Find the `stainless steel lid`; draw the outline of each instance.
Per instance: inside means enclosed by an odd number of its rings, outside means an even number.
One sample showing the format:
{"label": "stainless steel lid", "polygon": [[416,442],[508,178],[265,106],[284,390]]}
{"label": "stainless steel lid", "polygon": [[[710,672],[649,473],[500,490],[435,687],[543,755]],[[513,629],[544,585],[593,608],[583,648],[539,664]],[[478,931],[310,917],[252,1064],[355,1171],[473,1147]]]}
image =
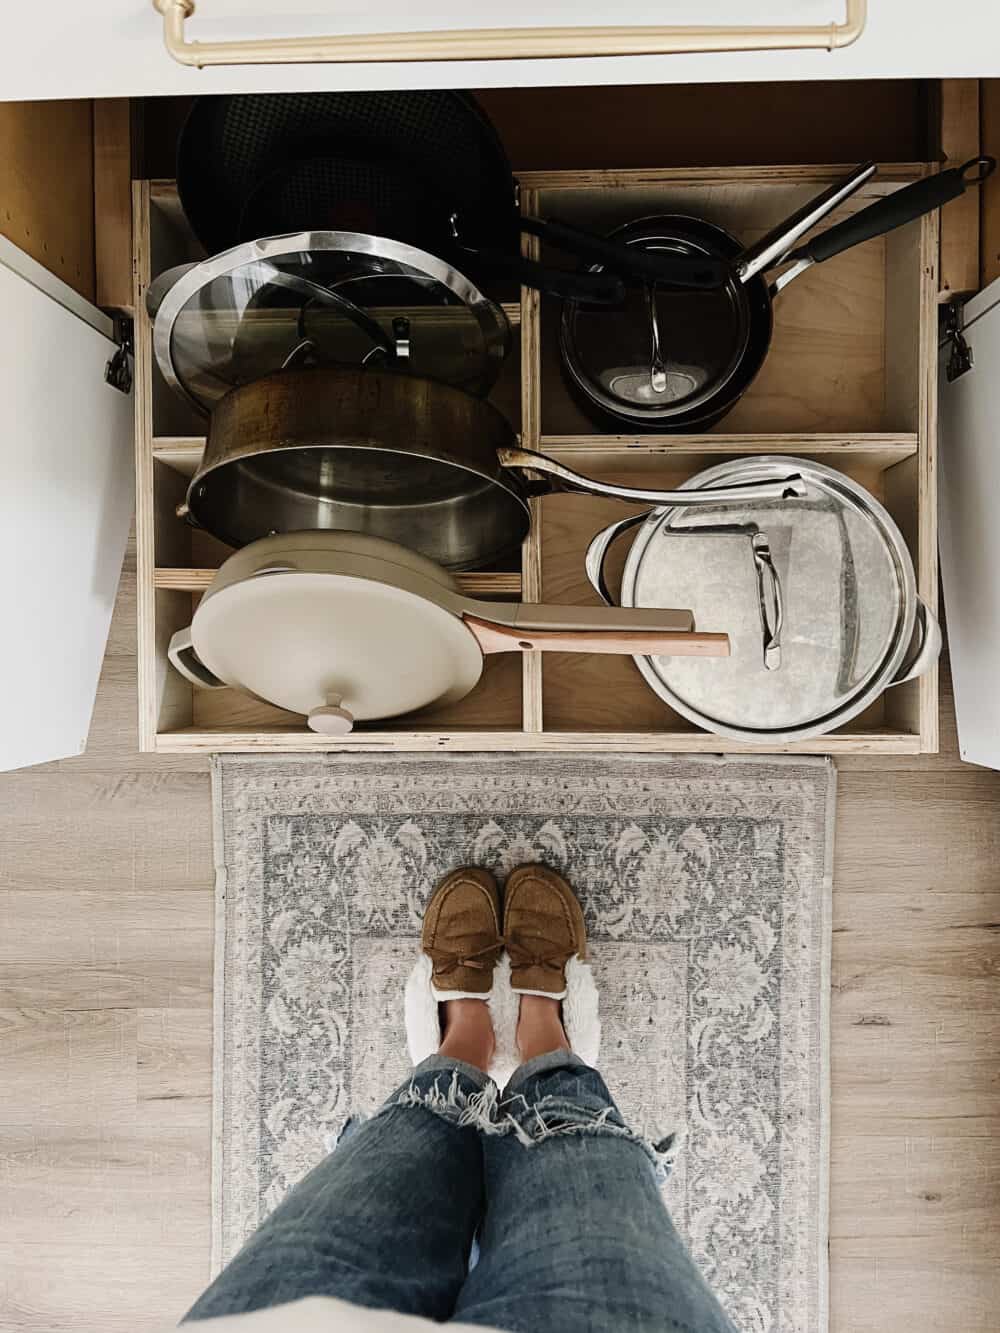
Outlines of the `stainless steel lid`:
{"label": "stainless steel lid", "polygon": [[162,295],[155,285],[154,350],[166,381],[201,412],[208,412],[230,390],[292,366],[373,366],[446,382],[485,395],[496,381],[509,345],[509,328],[504,312],[452,266],[423,251],[397,241],[359,233],[324,231],[273,237],[241,245],[187,269]]}
{"label": "stainless steel lid", "polygon": [[697,475],[686,486],[699,488],[772,479],[798,471],[807,487],[803,498],[654,511],[640,531],[627,558],[622,585],[623,606],[686,605],[692,609],[696,624],[723,625],[731,636],[731,657],[714,661],[637,657],[637,665],[654,690],[681,714],[711,730],[741,739],[789,740],[828,731],[860,713],[890,681],[904,659],[914,631],[917,595],[911,558],[896,524],[873,496],[845,475],[805,459],[764,456],[727,462]]}

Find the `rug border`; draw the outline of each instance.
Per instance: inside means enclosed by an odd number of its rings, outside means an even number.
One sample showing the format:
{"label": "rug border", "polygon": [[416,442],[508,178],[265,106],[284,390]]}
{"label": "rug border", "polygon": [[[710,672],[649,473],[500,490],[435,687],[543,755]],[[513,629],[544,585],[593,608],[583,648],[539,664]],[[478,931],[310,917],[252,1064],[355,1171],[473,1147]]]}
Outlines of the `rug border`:
{"label": "rug border", "polygon": [[[829,1241],[830,1229],[831,1031],[832,919],[837,769],[832,757],[810,755],[609,753],[593,757],[642,762],[678,762],[709,766],[751,763],[823,769],[827,775],[824,818],[825,852],[823,871],[820,1020],[821,1026],[820,1075],[820,1167],[818,1187],[817,1326],[820,1333],[829,1333],[830,1285]],[[215,753],[210,757],[214,869],[213,1032],[212,1075],[211,1218],[210,1266],[213,1279],[221,1269],[224,1231],[222,1212],[225,1072],[215,1053],[223,1051],[225,1022],[224,977],[227,919],[227,885],[223,817],[224,770],[233,765],[270,766],[284,764],[328,766],[332,763],[368,759],[384,761],[390,756],[331,753]],[[507,751],[502,758],[585,759],[584,754],[561,755],[548,751]],[[409,752],[393,756],[394,761],[409,763],[444,759],[440,752],[419,753]],[[496,756],[487,751],[449,753],[449,761],[473,761]]]}

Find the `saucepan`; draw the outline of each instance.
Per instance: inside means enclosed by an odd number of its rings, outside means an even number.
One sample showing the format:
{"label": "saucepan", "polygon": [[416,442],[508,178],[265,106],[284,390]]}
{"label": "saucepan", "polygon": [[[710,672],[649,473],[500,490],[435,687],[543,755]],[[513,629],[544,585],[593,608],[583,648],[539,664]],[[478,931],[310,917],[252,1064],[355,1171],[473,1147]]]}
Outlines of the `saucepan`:
{"label": "saucepan", "polygon": [[[452,570],[480,569],[517,552],[531,525],[530,497],[555,490],[576,491],[662,506],[676,501],[677,491],[612,485],[588,478],[544,455],[518,448],[517,434],[491,403],[447,384],[381,370],[315,369],[286,371],[230,391],[216,407],[210,419],[205,454],[177,513],[237,548],[275,533],[324,529],[359,532],[401,543]],[[798,479],[792,475],[754,487],[758,499],[798,494]],[[704,501],[684,495],[685,503],[722,503],[745,500],[745,487],[720,490]]]}
{"label": "saucepan", "polygon": [[[750,385],[765,361],[773,335],[773,299],[805,271],[865,241],[891,231],[934,210],[986,179],[996,168],[995,158],[978,157],[958,167],[921,179],[877,201],[838,224],[796,246],[808,230],[874,174],[874,163],[864,163],[749,248],[721,227],[703,218],[675,215],[641,219],[616,230],[608,240],[650,253],[724,260],[729,267],[729,281],[714,290],[696,292],[665,288],[652,281],[629,288],[624,303],[612,308],[565,300],[560,323],[560,351],[568,380],[585,408],[600,418],[662,432],[688,432],[706,429],[725,417]],[[782,270],[772,279],[765,274],[779,265]]]}
{"label": "saucepan", "polygon": [[257,541],[226,560],[196,610],[191,626],[174,634],[168,651],[173,666],[198,689],[234,687],[305,717],[311,730],[330,735],[347,734],[356,722],[387,718],[462,699],[479,681],[486,655],[511,651],[546,650],[597,653],[721,656],[729,651],[726,633],[697,631],[688,610],[569,607],[483,601],[464,597],[443,568],[398,544],[358,533],[300,532]]}

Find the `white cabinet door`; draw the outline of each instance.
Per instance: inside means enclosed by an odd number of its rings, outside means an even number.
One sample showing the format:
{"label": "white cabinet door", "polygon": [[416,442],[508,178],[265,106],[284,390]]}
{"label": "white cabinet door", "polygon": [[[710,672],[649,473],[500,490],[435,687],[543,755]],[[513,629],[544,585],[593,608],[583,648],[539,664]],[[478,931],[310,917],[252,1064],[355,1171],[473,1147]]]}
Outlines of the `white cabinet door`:
{"label": "white cabinet door", "polygon": [[0,770],[8,770],[84,752],[134,503],[132,398],[105,382],[105,367],[115,348],[109,319],[10,243],[0,238],[0,669]]}
{"label": "white cabinet door", "polygon": [[964,309],[964,335],[974,357],[972,368],[950,383],[946,371],[951,345],[942,343],[940,362],[939,535],[946,625],[954,684],[960,752],[966,761],[1000,769],[1000,280],[969,301]]}
{"label": "white cabinet door", "polygon": [[[1000,74],[1000,5],[994,0],[869,0],[866,30],[855,44],[837,51],[795,50],[596,58],[221,66],[198,69],[175,63],[164,47],[162,18],[150,0],[52,0],[34,5],[8,1],[1,7],[0,94],[4,100],[342,89],[541,87],[580,85],[755,82],[889,78],[992,77]],[[467,0],[384,0],[379,4],[344,4],[329,0],[197,0],[185,33],[191,42],[255,38],[485,27],[631,25],[819,25],[844,22],[845,0],[627,0],[613,5],[604,0],[507,0],[502,4],[469,4]],[[667,143],[677,127],[664,126]]]}

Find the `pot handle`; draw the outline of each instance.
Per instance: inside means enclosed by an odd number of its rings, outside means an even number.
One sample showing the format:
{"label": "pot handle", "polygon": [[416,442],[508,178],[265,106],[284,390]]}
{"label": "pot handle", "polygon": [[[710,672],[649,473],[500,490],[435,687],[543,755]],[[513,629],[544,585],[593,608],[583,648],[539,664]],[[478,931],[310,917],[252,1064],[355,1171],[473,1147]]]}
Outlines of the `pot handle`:
{"label": "pot handle", "polygon": [[176,517],[183,520],[193,528],[200,529],[201,525],[197,519],[190,510],[187,499],[177,504],[175,511]]}
{"label": "pot handle", "polygon": [[839,224],[822,233],[787,256],[790,261],[822,262],[864,241],[891,231],[936,209],[963,194],[968,186],[980,184],[992,174],[997,165],[996,158],[980,155],[959,167],[946,170],[920,180],[881,199]]}
{"label": "pot handle", "polygon": [[775,500],[806,496],[807,488],[800,475],[796,473],[774,482],[752,482],[713,488],[662,490],[630,487],[601,482],[587,477],[543,454],[528,450],[505,446],[497,450],[498,462],[504,467],[529,469],[545,474],[548,480],[542,483],[528,483],[529,494],[545,494],[557,492],[580,492],[635,502],[651,502],[657,506],[680,505],[713,505],[744,502],[748,499]]}
{"label": "pot handle", "polygon": [[937,660],[941,652],[943,640],[939,622],[921,598],[917,598],[916,620],[913,639],[896,676],[888,683],[891,687],[919,677],[927,672]]}
{"label": "pot handle", "polygon": [[229,688],[226,684],[213,674],[198,658],[192,643],[191,627],[189,626],[174,633],[170,640],[167,652],[169,660],[176,670],[198,689],[214,689]]}
{"label": "pot handle", "polygon": [[561,221],[522,217],[519,224],[522,230],[556,247],[608,266],[612,271],[628,275],[646,282],[658,282],[670,288],[717,289],[729,282],[730,268],[725,260],[709,256],[697,256],[650,250],[593,234]]}
{"label": "pot handle", "polygon": [[647,510],[610,524],[595,536],[588,546],[585,558],[585,571],[591,585],[607,606],[615,605],[607,584],[604,567],[608,551],[617,538],[632,528],[645,522],[651,512]]}
{"label": "pot handle", "polygon": [[619,305],[624,301],[625,289],[621,279],[611,273],[576,272],[549,267],[534,260],[485,248],[468,245],[458,242],[457,254],[473,257],[495,278],[507,278],[527,287],[539,290],[564,300],[588,304]]}

